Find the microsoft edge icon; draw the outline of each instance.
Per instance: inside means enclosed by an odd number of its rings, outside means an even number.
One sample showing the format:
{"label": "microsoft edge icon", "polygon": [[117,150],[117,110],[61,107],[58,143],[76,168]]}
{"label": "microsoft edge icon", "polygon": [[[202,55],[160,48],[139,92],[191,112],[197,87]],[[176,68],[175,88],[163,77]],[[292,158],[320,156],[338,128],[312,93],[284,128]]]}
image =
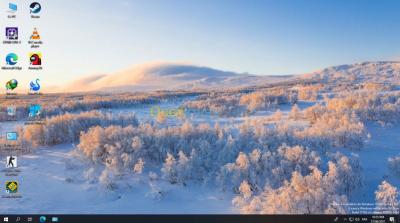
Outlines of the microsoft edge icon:
{"label": "microsoft edge icon", "polygon": [[7,65],[14,65],[16,64],[18,60],[18,56],[14,53],[9,53],[6,57],[6,61]]}
{"label": "microsoft edge icon", "polygon": [[41,216],[39,219],[39,222],[42,223],[46,222],[46,217],[45,216]]}

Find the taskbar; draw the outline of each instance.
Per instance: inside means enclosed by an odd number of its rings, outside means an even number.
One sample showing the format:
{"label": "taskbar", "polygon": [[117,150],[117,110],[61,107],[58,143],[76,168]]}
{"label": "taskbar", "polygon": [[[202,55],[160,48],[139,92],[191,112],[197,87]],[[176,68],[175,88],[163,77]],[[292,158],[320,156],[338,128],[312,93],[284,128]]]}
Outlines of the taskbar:
{"label": "taskbar", "polygon": [[163,223],[167,222],[176,223],[400,223],[400,215],[0,215],[0,222],[25,223],[98,223]]}

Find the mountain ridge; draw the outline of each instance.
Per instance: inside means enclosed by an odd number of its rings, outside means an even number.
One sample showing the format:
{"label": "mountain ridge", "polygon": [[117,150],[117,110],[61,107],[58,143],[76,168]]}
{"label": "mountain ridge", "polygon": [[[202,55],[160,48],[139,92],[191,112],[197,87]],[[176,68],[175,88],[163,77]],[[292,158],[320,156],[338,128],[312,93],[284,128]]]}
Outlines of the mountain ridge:
{"label": "mountain ridge", "polygon": [[96,91],[108,91],[112,92],[133,91],[176,90],[211,89],[219,89],[240,88],[252,86],[257,86],[290,80],[307,79],[311,79],[323,83],[334,83],[343,81],[347,83],[352,83],[356,84],[364,82],[390,83],[400,83],[400,61],[381,61],[371,62],[366,62],[333,66],[322,69],[309,73],[297,75],[273,75],[267,76],[255,75],[244,73],[237,73],[230,71],[225,71],[203,66],[194,65],[189,63],[169,62],[154,62],[142,64],[133,67],[122,71],[107,75],[103,74],[89,76],[74,81],[58,90],[65,92]]}

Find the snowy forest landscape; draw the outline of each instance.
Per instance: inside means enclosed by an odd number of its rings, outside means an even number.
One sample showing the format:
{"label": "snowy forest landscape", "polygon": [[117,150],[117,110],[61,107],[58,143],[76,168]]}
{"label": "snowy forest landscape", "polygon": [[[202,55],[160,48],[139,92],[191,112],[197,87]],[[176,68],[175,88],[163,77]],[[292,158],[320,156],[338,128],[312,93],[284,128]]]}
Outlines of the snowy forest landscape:
{"label": "snowy forest landscape", "polygon": [[[0,203],[1,213],[36,213],[176,214],[208,213],[275,214],[399,213],[400,157],[400,61],[380,62],[369,62],[331,67],[311,73],[271,79],[251,76],[232,77],[227,73],[216,82],[211,76],[221,74],[213,73],[201,84],[187,86],[193,68],[168,69],[181,78],[185,76],[185,83],[173,89],[136,92],[130,91],[117,92],[99,91],[47,94],[31,97],[16,96],[13,100],[1,98],[0,103],[0,165],[6,166],[6,149],[15,145],[20,171],[14,176],[20,183],[20,198]],[[40,104],[42,109],[39,117],[32,119],[26,116],[32,104]],[[5,136],[10,131],[16,131],[19,138],[14,142],[8,142]],[[11,118],[6,111],[9,106],[15,106],[15,114]],[[202,80],[197,72],[194,78]],[[247,79],[251,85],[243,86]]]}

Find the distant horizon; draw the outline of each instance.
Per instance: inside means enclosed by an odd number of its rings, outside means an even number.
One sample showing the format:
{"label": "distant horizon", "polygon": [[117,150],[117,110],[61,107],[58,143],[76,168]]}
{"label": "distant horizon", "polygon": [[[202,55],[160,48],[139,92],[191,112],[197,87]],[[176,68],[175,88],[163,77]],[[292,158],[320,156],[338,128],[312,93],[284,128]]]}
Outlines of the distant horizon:
{"label": "distant horizon", "polygon": [[[118,74],[118,73],[132,71],[138,68],[148,67],[152,68],[156,68],[159,66],[178,66],[182,65],[191,67],[204,68],[210,69],[222,72],[232,73],[238,75],[246,75],[262,77],[282,77],[299,76],[309,74],[323,70],[328,68],[344,66],[345,65],[354,65],[368,63],[400,63],[400,60],[378,60],[376,61],[365,61],[353,63],[341,64],[337,64],[325,67],[320,68],[307,72],[303,73],[281,74],[272,74],[270,75],[256,74],[245,72],[240,73],[235,71],[222,69],[200,64],[188,62],[168,61],[151,61],[139,64],[136,64],[126,68],[120,69],[119,71],[111,73],[87,74],[63,84],[55,85],[49,85],[45,86],[47,90],[43,90],[43,93],[48,93],[55,94],[60,93],[64,90],[63,88],[76,82],[87,79],[96,78],[101,78]],[[19,94],[24,94],[28,92],[29,88],[25,87],[21,87],[21,83],[19,83],[19,87],[14,91]],[[3,88],[0,95],[5,95]],[[28,86],[28,83],[23,83],[23,86]],[[76,91],[66,92],[67,93],[76,93]]]}

